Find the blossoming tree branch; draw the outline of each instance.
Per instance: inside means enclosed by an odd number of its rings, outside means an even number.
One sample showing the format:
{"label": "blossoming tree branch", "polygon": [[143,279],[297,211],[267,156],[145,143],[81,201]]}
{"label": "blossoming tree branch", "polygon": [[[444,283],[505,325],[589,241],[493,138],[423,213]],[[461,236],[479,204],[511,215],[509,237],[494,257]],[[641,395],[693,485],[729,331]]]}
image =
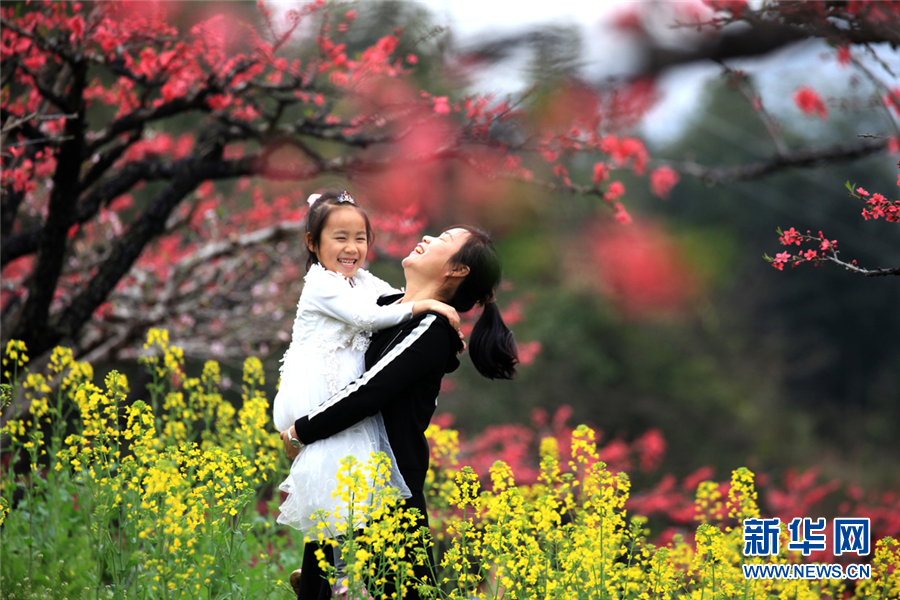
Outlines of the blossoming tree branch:
{"label": "blossoming tree branch", "polygon": [[[774,152],[771,158],[761,163],[730,168],[706,169],[692,165],[685,165],[687,171],[712,184],[747,178],[761,177],[787,168],[817,166],[838,160],[854,159],[877,152],[900,153],[900,86],[886,84],[885,79],[897,81],[896,67],[881,59],[873,46],[887,44],[895,51],[900,45],[900,2],[789,2],[767,3],[753,9],[745,2],[728,0],[708,3],[719,11],[705,22],[705,26],[718,29],[738,22],[763,39],[775,39],[777,44],[810,38],[823,38],[834,48],[833,60],[839,68],[852,69],[875,90],[869,101],[874,108],[882,110],[888,130],[876,133],[858,131],[858,140],[822,148],[791,150],[783,137],[783,127],[766,109],[760,95],[747,74],[722,66],[732,85],[740,90],[754,110],[773,143]],[[781,243],[786,246],[807,244],[806,249],[793,254],[787,251],[765,258],[781,271],[786,263],[793,267],[808,262],[818,265],[829,262],[866,276],[900,275],[900,266],[877,268],[860,266],[855,259],[845,260],[839,257],[837,240],[827,238],[823,232],[802,234],[792,227],[786,232],[778,231]],[[900,200],[890,201],[881,193],[856,188],[848,182],[850,196],[861,203],[861,216],[865,221],[883,218],[885,223],[900,223]],[[802,85],[796,88],[791,98],[808,118],[829,119],[828,104],[813,87]],[[862,58],[873,58],[881,71],[880,77],[867,64]]]}
{"label": "blossoming tree branch", "polygon": [[[629,218],[617,199],[624,188],[608,178],[610,169],[633,159],[635,170],[642,170],[647,154],[639,140],[619,138],[597,126],[571,129],[536,123],[517,107],[485,97],[448,98],[415,89],[411,75],[417,63],[414,40],[397,31],[351,53],[344,40],[355,23],[356,11],[337,11],[319,1],[278,20],[262,2],[254,20],[221,13],[182,32],[166,21],[165,4],[43,2],[2,8],[2,109],[3,161],[2,196],[3,336],[23,340],[35,356],[62,342],[75,342],[77,354],[91,359],[128,355],[147,326],[169,323],[191,331],[191,350],[205,351],[214,343],[242,354],[255,343],[284,334],[290,300],[278,301],[302,275],[284,240],[298,238],[305,195],[326,175],[352,181],[378,212],[382,254],[398,254],[422,228],[424,211],[457,192],[435,183],[457,167],[484,182],[515,179],[592,194],[607,201],[621,221]],[[581,152],[597,159],[594,181],[579,185],[569,179],[563,159]],[[522,165],[534,155],[554,163],[546,181]],[[251,209],[232,203],[235,196],[250,197]],[[218,184],[234,182],[230,196]]]}
{"label": "blossoming tree branch", "polygon": [[[895,52],[900,46],[900,3],[893,1],[812,2],[778,1],[748,4],[745,0],[708,0],[703,2],[629,3],[613,19],[619,34],[623,34],[634,47],[639,64],[629,82],[621,82],[624,88],[650,95],[655,92],[652,83],[663,70],[691,63],[716,62],[730,87],[756,113],[761,129],[770,139],[770,156],[742,164],[701,164],[691,160],[668,161],[651,176],[651,186],[663,198],[681,175],[693,176],[711,187],[768,177],[786,171],[852,161],[879,154],[900,152],[900,86],[885,82],[897,82],[897,66],[876,49],[888,46]],[[812,38],[823,40],[833,48],[830,59],[838,71],[851,72],[872,91],[861,98],[824,98],[810,85],[796,85],[790,99],[807,119],[827,120],[836,107],[840,112],[852,105],[881,114],[885,129],[879,132],[859,131],[856,139],[828,145],[799,145],[797,140],[786,141],[784,126],[768,107],[780,99],[763,98],[754,76],[730,65],[734,60],[759,57]],[[841,260],[835,241],[808,233],[781,243],[809,242],[815,245],[795,255],[787,251],[767,259],[779,270],[786,264],[833,262],[855,273],[871,276],[900,274],[900,267],[864,268],[852,260]],[[526,44],[540,44],[547,35],[529,31],[487,41],[468,50],[472,57],[484,60],[503,56],[512,48]],[[885,199],[886,189],[870,194],[864,189],[851,190],[853,198],[867,197],[860,215],[866,220],[884,217],[884,222],[897,223],[897,203]],[[676,45],[672,43],[673,29],[682,34]]]}

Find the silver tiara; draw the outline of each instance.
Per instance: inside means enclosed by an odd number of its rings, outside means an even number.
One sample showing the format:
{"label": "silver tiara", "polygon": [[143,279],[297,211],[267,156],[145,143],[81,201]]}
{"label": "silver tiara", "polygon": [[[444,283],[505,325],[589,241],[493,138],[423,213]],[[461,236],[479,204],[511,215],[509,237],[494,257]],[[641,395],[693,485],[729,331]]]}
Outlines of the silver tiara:
{"label": "silver tiara", "polygon": [[[355,204],[354,200],[345,190],[337,197],[337,202],[342,203],[349,202],[347,203]],[[312,194],[308,197],[307,201],[310,207],[318,200],[321,194]]]}

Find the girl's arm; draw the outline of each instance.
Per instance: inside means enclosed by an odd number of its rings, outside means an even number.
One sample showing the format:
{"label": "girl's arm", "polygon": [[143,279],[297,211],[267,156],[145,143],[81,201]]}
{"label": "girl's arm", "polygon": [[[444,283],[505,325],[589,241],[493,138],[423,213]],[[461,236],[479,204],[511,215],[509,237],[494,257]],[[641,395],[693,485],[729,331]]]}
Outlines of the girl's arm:
{"label": "girl's arm", "polygon": [[414,308],[413,303],[395,304],[380,306],[347,284],[340,275],[324,273],[314,282],[307,281],[307,285],[313,282],[306,299],[313,309],[362,330],[372,331],[384,329],[401,323],[412,317]]}
{"label": "girl's arm", "polygon": [[339,280],[341,276],[323,273],[327,277],[316,283],[307,299],[314,308],[320,312],[361,329],[369,331],[381,330],[401,323],[418,314],[428,311],[434,311],[448,319],[453,327],[458,330],[460,319],[456,309],[444,303],[434,300],[426,300],[380,306],[363,297],[344,282]]}

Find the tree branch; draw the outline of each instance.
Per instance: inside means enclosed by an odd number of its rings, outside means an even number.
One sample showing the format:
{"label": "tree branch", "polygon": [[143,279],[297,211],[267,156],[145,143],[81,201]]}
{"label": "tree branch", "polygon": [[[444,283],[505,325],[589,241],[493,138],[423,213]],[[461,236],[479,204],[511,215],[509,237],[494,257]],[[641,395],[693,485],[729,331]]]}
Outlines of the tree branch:
{"label": "tree branch", "polygon": [[706,166],[691,162],[668,161],[665,163],[685,174],[693,176],[710,186],[725,185],[740,181],[758,179],[792,168],[810,168],[833,162],[855,160],[883,151],[887,145],[887,140],[875,140],[870,142],[839,144],[831,147],[812,150],[803,150],[773,157],[767,161],[735,166]]}
{"label": "tree branch", "polygon": [[76,62],[76,57],[67,51],[65,45],[53,42],[44,37],[25,30],[21,28],[4,18],[0,18],[0,25],[22,36],[30,39],[42,50],[54,53],[61,57],[68,62],[72,63]]}
{"label": "tree branch", "polygon": [[89,188],[122,156],[127,149],[142,137],[143,128],[132,131],[127,140],[119,140],[117,143],[100,155],[96,155],[96,160],[83,178],[79,185],[79,192]]}
{"label": "tree branch", "polygon": [[37,341],[39,347],[35,354],[52,347],[62,339],[74,339],[99,305],[104,302],[117,283],[130,269],[148,243],[164,231],[167,219],[176,206],[203,180],[191,166],[185,167],[142,213],[121,237],[115,241],[109,257],[99,269],[97,274],[86,287],[52,323],[52,331],[48,338]]}
{"label": "tree branch", "polygon": [[217,92],[206,87],[198,91],[190,98],[177,98],[156,108],[149,108],[145,107],[139,108],[115,120],[102,130],[98,132],[96,136],[85,148],[85,160],[98,149],[122,133],[137,129],[142,129],[147,123],[167,117],[197,109],[206,109],[205,99],[209,94]]}

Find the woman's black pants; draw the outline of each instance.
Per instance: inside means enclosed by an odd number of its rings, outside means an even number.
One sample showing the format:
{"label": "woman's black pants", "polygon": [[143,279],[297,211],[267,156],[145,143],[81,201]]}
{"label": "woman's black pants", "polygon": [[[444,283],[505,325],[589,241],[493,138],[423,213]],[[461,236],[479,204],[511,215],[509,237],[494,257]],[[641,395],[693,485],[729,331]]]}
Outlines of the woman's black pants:
{"label": "woman's black pants", "polygon": [[[298,600],[329,600],[332,596],[331,586],[320,567],[319,562],[315,555],[317,550],[321,548],[325,554],[326,561],[330,564],[334,564],[333,548],[328,544],[321,545],[314,541],[306,544],[304,550],[298,597]],[[412,496],[405,500],[405,508],[417,508],[420,512],[420,517],[414,528],[429,527],[424,494],[422,491],[412,491]],[[417,579],[430,581],[433,567],[433,557],[429,548],[425,548],[428,559],[429,565],[413,567]],[[415,588],[408,588],[405,598],[412,600],[419,600],[419,596]],[[387,591],[389,599],[391,591]]]}

